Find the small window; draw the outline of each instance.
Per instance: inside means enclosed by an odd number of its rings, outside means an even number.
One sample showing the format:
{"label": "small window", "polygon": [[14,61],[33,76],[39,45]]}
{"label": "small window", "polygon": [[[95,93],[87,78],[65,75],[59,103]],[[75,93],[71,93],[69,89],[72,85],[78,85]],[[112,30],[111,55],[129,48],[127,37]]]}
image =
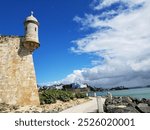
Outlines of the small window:
{"label": "small window", "polygon": [[25,29],[27,32],[27,27]]}
{"label": "small window", "polygon": [[35,30],[36,31],[37,31],[36,27]]}

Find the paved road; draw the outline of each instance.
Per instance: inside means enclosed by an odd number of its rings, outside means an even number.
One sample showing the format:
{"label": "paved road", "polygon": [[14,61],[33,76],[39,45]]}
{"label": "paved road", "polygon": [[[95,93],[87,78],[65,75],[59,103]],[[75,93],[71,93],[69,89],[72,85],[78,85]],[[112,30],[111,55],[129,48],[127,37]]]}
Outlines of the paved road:
{"label": "paved road", "polygon": [[[61,112],[59,113],[97,113],[98,107],[97,106],[97,102],[96,98],[91,98],[93,99],[85,103],[72,107]],[[100,98],[103,100],[101,100],[101,104],[104,104],[105,99],[104,98]]]}

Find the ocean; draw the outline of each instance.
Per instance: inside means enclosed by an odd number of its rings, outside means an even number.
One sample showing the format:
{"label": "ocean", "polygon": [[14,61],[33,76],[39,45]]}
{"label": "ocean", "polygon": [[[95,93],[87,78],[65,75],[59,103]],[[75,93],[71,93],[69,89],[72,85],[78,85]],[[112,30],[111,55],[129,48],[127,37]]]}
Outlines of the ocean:
{"label": "ocean", "polygon": [[[132,89],[122,90],[118,90],[108,91],[114,96],[128,96],[140,99],[143,98],[150,99],[150,88],[139,88],[137,89]],[[108,90],[107,92],[96,92],[96,95],[99,96],[103,96],[107,95]],[[89,96],[93,96],[93,92],[92,94],[90,91]]]}

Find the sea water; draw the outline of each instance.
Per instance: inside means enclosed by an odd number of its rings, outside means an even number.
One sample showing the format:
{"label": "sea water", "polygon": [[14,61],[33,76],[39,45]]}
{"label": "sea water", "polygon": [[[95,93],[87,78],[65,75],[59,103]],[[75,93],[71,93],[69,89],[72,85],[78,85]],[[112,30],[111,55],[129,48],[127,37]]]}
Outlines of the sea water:
{"label": "sea water", "polygon": [[[139,88],[137,89],[130,89],[122,90],[118,90],[108,91],[114,96],[128,96],[140,99],[143,98],[150,99],[150,88]],[[104,92],[96,92],[96,95],[99,96],[103,96],[107,95],[108,90],[106,93],[106,91]],[[90,93],[88,94],[91,96],[94,94]]]}

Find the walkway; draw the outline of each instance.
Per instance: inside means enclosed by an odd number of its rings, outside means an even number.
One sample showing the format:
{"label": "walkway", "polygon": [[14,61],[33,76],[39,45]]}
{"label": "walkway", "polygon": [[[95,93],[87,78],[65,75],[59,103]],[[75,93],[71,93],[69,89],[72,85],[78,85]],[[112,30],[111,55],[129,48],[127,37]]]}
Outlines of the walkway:
{"label": "walkway", "polygon": [[[98,107],[97,106],[97,102],[96,98],[90,98],[93,99],[85,103],[72,107],[61,112],[59,113],[97,113]],[[105,99],[103,97],[102,100],[101,104],[104,104]]]}

